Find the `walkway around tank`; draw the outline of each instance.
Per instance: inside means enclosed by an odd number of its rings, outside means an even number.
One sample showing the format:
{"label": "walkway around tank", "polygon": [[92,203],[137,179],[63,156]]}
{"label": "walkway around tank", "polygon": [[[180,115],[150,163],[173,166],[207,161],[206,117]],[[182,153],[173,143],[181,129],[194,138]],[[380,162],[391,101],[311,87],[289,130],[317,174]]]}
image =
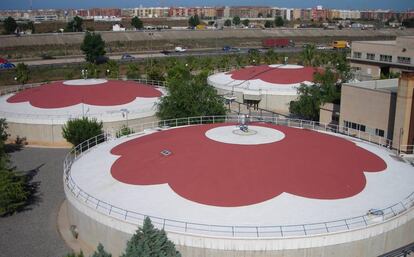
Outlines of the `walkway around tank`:
{"label": "walkway around tank", "polygon": [[11,154],[11,158],[15,166],[22,171],[38,170],[37,175],[34,176],[33,181],[39,183],[38,195],[39,201],[29,206],[25,211],[6,217],[0,218],[0,257],[60,257],[65,255],[71,251],[61,238],[57,229],[57,215],[62,202],[65,199],[62,182],[63,171],[61,167],[64,158],[69,149],[33,148],[27,147],[20,151],[15,152]]}

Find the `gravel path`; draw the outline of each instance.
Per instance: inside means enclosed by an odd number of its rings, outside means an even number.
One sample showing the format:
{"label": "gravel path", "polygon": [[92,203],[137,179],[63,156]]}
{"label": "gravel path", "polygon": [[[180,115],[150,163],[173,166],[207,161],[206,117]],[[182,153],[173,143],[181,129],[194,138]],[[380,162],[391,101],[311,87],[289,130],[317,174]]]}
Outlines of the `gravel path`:
{"label": "gravel path", "polygon": [[22,171],[29,171],[38,168],[38,172],[32,181],[40,183],[38,191],[39,201],[29,206],[28,210],[13,215],[8,217],[0,218],[0,257],[61,257],[70,252],[70,250],[61,238],[58,232],[56,223],[57,215],[60,205],[64,199],[64,194],[62,182],[63,169],[62,165],[64,157],[68,150],[66,149],[30,148],[26,148],[22,150],[11,154],[12,160],[15,166]]}

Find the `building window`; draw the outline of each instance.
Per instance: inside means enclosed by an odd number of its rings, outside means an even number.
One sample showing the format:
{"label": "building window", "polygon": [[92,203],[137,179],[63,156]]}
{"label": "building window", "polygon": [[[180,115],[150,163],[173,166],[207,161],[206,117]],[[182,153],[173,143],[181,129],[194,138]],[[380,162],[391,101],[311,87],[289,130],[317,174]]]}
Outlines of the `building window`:
{"label": "building window", "polygon": [[375,135],[382,137],[384,137],[384,130],[379,129],[375,129]]}
{"label": "building window", "polygon": [[346,128],[350,128],[356,130],[362,131],[365,132],[366,130],[366,126],[361,124],[356,123],[348,121],[344,121],[344,125]]}
{"label": "building window", "polygon": [[402,57],[398,56],[397,58],[397,62],[399,63],[406,64],[411,64],[411,58],[409,57]]}
{"label": "building window", "polygon": [[356,58],[361,58],[362,54],[361,52],[353,52],[353,57]]}
{"label": "building window", "polygon": [[387,62],[392,62],[392,56],[388,55],[380,55],[380,61]]}
{"label": "building window", "polygon": [[375,54],[371,53],[367,53],[367,59],[370,60],[375,60]]}

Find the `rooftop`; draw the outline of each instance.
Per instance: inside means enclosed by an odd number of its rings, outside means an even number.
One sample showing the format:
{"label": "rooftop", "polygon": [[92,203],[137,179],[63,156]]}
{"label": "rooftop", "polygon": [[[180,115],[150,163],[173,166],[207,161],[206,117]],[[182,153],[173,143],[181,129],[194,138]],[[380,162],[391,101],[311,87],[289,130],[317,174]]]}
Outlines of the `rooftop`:
{"label": "rooftop", "polygon": [[397,92],[399,79],[394,79],[376,80],[366,81],[354,82],[350,83],[346,83],[346,85],[362,88],[374,90],[385,91],[393,92]]}

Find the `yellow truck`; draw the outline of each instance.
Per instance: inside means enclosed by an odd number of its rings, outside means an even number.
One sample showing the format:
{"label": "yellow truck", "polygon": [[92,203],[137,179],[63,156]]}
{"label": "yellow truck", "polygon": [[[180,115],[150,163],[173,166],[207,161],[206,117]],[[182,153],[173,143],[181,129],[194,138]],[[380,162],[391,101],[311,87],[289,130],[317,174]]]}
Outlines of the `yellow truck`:
{"label": "yellow truck", "polygon": [[207,26],[203,24],[200,24],[196,26],[196,29],[199,30],[205,30]]}
{"label": "yellow truck", "polygon": [[338,40],[340,41],[335,41],[332,43],[332,47],[335,49],[342,49],[349,48],[350,46],[348,42],[343,40]]}

